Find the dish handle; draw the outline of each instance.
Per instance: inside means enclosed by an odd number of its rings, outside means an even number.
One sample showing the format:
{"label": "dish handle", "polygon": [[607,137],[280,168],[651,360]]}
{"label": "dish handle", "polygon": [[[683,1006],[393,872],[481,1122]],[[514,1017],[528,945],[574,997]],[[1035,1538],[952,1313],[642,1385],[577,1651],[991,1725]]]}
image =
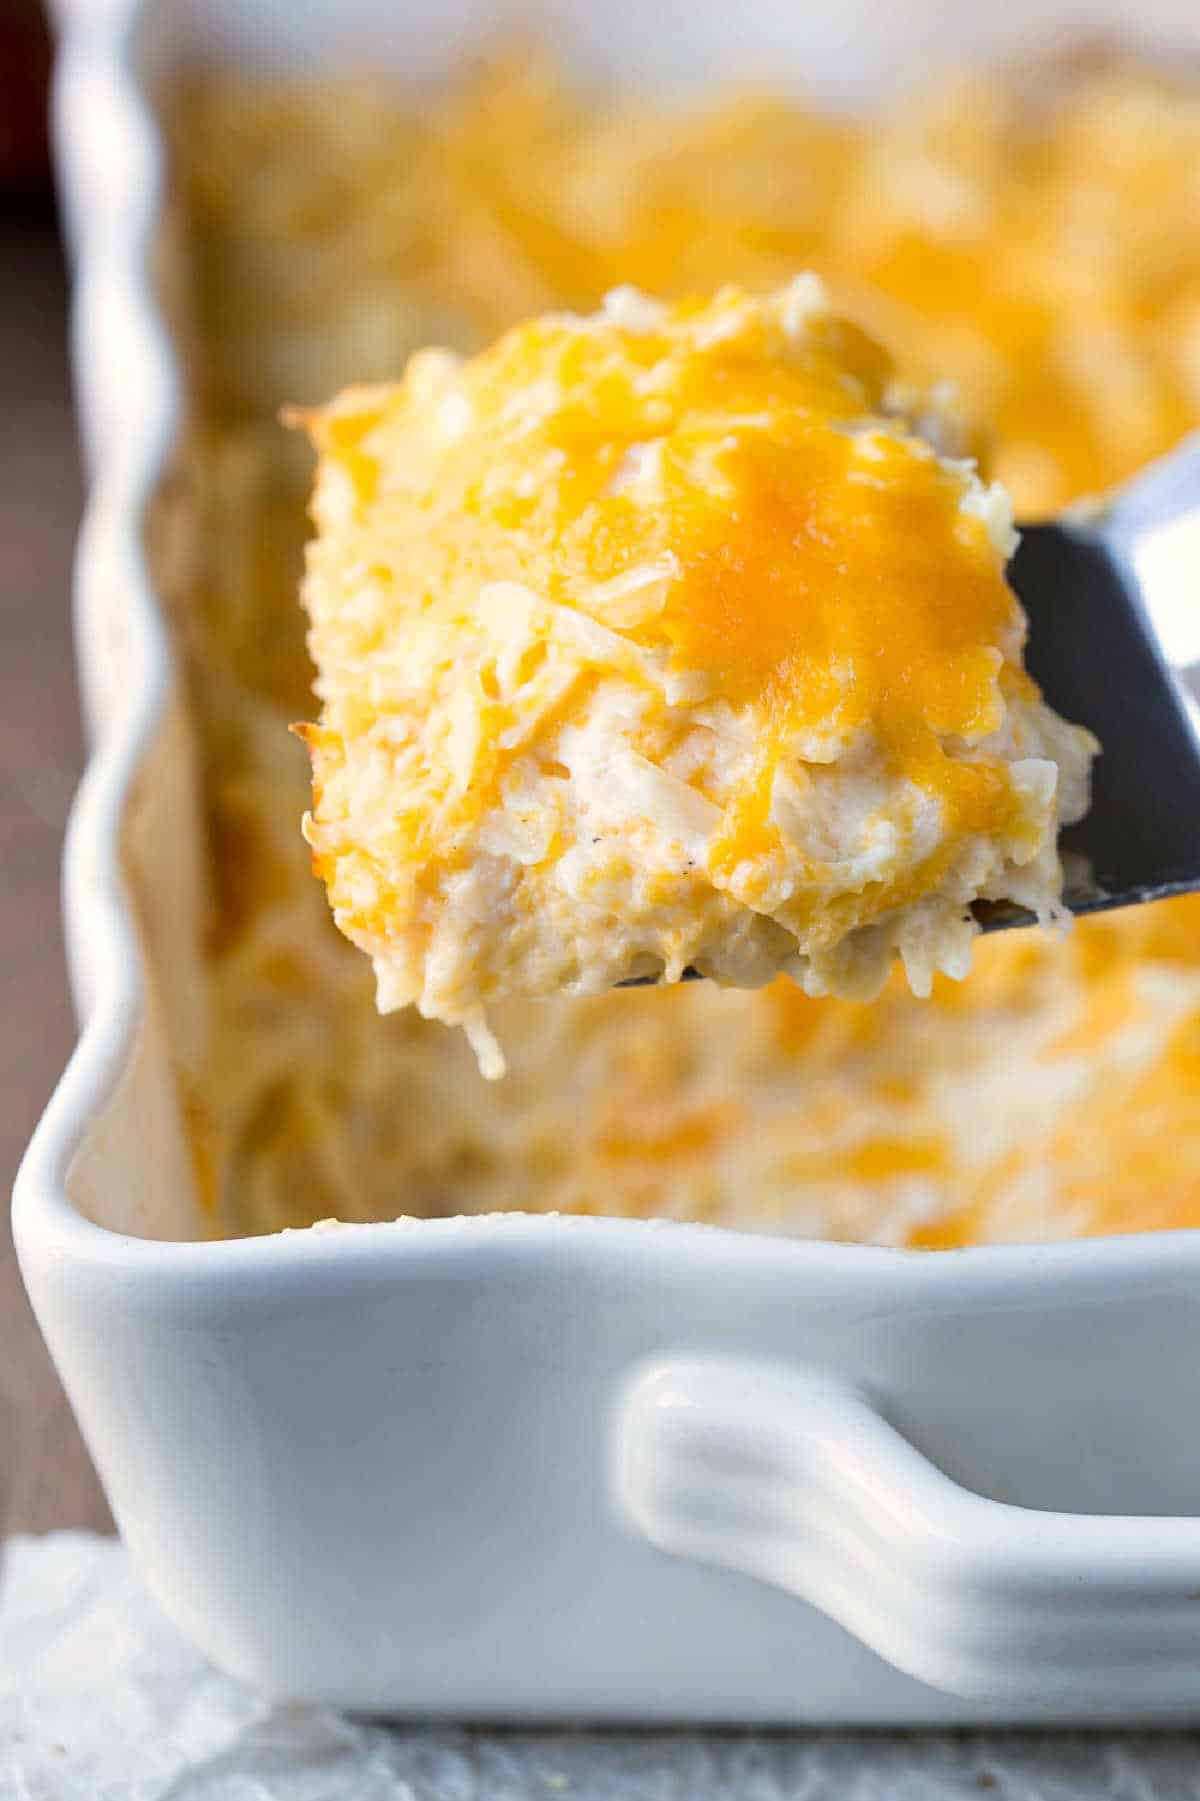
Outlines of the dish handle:
{"label": "dish handle", "polygon": [[773,1363],[682,1357],[639,1370],[619,1401],[614,1444],[614,1494],[626,1524],[664,1552],[747,1573],[815,1605],[899,1670],[944,1691],[978,1700],[1166,1708],[1200,1694],[1200,1519],[1079,1515],[1037,1511],[988,1499],[953,1482],[890,1424],[865,1392],[835,1375]]}

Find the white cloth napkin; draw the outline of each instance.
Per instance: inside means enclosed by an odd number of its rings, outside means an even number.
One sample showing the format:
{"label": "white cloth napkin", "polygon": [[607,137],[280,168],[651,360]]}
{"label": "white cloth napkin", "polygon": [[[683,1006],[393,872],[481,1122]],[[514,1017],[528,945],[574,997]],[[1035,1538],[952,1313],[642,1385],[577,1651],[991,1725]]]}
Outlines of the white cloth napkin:
{"label": "white cloth napkin", "polygon": [[120,1544],[80,1533],[9,1540],[0,1592],[0,1801],[718,1801],[1053,1801],[1199,1801],[1200,1735],[906,1734],[504,1731],[367,1725],[325,1710],[278,1707],[210,1667],[161,1616],[135,1579]]}

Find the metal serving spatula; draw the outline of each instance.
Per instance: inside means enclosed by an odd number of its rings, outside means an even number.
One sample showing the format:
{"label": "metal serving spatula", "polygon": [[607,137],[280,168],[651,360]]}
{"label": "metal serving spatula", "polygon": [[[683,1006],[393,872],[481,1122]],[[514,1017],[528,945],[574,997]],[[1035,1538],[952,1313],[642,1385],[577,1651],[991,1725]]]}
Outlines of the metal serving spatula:
{"label": "metal serving spatula", "polygon": [[[1101,506],[1078,509],[1057,521],[1025,527],[1008,574],[1030,620],[1025,662],[1056,712],[1093,730],[1104,748],[1093,769],[1091,810],[1060,840],[1068,876],[1063,899],[1073,914],[1086,914],[1200,889],[1200,431]],[[980,902],[974,909],[984,932],[1032,923],[1033,915],[1012,903]],[[657,979],[645,976],[620,985],[649,985]],[[700,979],[689,968],[683,979]]]}
{"label": "metal serving spatula", "polygon": [[[1103,749],[1093,768],[1091,810],[1061,838],[1068,879],[1064,900],[1072,913],[1083,914],[1200,890],[1200,433],[1195,433],[1099,509],[1081,510],[1056,522],[1025,527],[1009,576],[1030,620],[1025,662],[1056,712],[1095,731]],[[985,931],[1029,923],[1031,916],[1018,906],[993,904],[976,909]]]}

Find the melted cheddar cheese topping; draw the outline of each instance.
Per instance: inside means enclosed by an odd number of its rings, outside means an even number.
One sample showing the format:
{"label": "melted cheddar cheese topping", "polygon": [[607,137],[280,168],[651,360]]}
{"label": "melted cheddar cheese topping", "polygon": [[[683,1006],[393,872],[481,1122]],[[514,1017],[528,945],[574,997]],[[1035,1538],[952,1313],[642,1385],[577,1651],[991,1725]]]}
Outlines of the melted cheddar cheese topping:
{"label": "melted cheddar cheese topping", "polygon": [[892,947],[915,967],[914,916],[928,962],[958,972],[969,901],[1023,891],[1044,916],[1058,903],[1057,824],[1081,811],[1091,740],[1053,717],[1019,664],[1024,619],[1003,572],[1013,536],[1002,496],[916,431],[882,350],[830,310],[811,277],[764,301],[732,288],[669,308],[623,291],[592,319],[554,316],[522,325],[467,363],[441,352],[420,353],[394,388],[349,391],[311,421],[321,457],[314,508],[319,531],[305,585],[323,716],[310,733],[316,801],[306,828],[342,930],[374,956],[384,1001],[480,1028],[480,1008],[509,994],[601,989],[656,964],[674,978],[688,962],[734,985],[754,985],[784,966],[814,987],[864,993],[881,984]]}

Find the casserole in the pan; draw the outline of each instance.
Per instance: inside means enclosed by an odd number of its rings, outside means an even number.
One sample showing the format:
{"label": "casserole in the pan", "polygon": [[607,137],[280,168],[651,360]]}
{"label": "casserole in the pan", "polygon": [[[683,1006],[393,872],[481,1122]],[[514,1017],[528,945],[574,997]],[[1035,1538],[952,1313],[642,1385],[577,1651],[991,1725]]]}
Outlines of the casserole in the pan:
{"label": "casserole in the pan", "polygon": [[[863,120],[836,116],[805,98],[719,83],[686,100],[595,98],[548,53],[523,45],[480,52],[424,94],[390,73],[303,82],[199,76],[174,102],[174,189],[187,259],[189,427],[157,525],[155,576],[166,592],[195,726],[210,879],[202,970],[206,1017],[170,1017],[213,1229],[243,1232],[334,1217],[424,1216],[505,1209],[672,1217],[806,1236],[931,1247],[1187,1225],[1196,1221],[1200,906],[1188,901],[1083,926],[1064,942],[1030,934],[977,946],[970,981],[937,980],[930,1005],[913,1001],[901,973],[874,1007],[809,999],[787,980],[750,995],[710,989],[485,1007],[511,1067],[503,1083],[480,1082],[453,1035],[402,1012],[378,1018],[370,974],[330,927],[296,824],[308,804],[306,760],[288,725],[317,717],[297,598],[310,464],[277,409],[397,374],[424,338],[470,347],[528,309],[591,306],[618,277],[676,288],[747,279],[766,289],[816,262],[831,296],[896,351],[903,383],[953,375],[957,401],[930,395],[929,428],[979,444],[1028,518],[1124,478],[1200,416],[1193,365],[1200,293],[1195,94],[1128,58],[1061,59],[1006,68],[942,75]],[[436,955],[383,934],[376,902],[398,888],[401,832],[388,797],[372,856],[349,855],[337,906],[387,957],[389,995],[423,993],[422,1011],[452,1018],[503,983],[455,945],[488,890],[468,881],[438,913]],[[353,539],[343,554],[372,568],[354,613],[353,644],[372,644],[392,603],[387,544]],[[590,842],[602,933],[610,933],[628,827],[606,863],[611,822]],[[751,966],[780,953],[764,891],[737,956]],[[519,803],[526,860],[547,828],[531,775]],[[345,805],[347,776],[309,739],[330,811]],[[487,612],[489,644],[520,636],[508,588]],[[472,690],[464,642],[452,758],[459,771],[472,741],[460,714]],[[374,684],[357,651],[362,690],[347,711],[366,734]],[[403,588],[437,559],[429,534],[406,556]],[[531,661],[526,707],[566,677]],[[552,914],[557,872],[526,925]],[[368,465],[352,445],[336,481]],[[439,815],[413,809],[425,845]],[[639,892],[656,853],[636,857]],[[687,797],[660,781],[655,804]],[[404,679],[430,693],[409,656]],[[337,544],[311,552],[334,570]],[[415,758],[432,785],[439,760]]]}

